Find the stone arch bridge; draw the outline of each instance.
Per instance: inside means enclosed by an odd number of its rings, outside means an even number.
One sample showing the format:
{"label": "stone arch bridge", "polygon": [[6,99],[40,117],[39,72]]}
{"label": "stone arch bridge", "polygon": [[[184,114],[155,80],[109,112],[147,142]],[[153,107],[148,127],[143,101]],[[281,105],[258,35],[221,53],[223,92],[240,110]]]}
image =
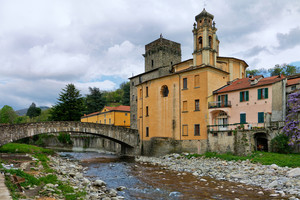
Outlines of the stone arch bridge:
{"label": "stone arch bridge", "polygon": [[136,155],[140,154],[139,145],[140,141],[138,131],[136,130],[110,125],[92,123],[69,121],[57,121],[53,122],[46,122],[28,123],[22,124],[4,125],[0,125],[0,146],[20,139],[37,135],[45,133],[56,133],[63,132],[81,134],[89,134],[99,136],[113,141],[121,145],[121,153],[128,155]]}

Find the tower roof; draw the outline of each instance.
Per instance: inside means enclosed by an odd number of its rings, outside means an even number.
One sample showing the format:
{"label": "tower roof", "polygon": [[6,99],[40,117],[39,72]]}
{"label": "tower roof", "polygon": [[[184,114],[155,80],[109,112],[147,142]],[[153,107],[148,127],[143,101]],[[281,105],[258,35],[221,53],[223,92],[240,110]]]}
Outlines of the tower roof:
{"label": "tower roof", "polygon": [[213,19],[214,17],[214,16],[206,11],[205,8],[204,8],[201,13],[196,16],[195,19],[197,21],[200,19],[204,18],[208,18]]}

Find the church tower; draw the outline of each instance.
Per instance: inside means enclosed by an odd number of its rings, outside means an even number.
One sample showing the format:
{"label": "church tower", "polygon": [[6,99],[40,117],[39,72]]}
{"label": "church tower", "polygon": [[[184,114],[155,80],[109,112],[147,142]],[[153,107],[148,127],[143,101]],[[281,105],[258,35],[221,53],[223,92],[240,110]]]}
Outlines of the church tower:
{"label": "church tower", "polygon": [[193,64],[194,66],[198,66],[203,64],[206,65],[216,66],[217,57],[219,54],[219,41],[216,34],[217,28],[215,27],[214,16],[206,11],[204,8],[203,10],[200,14],[195,17],[195,21],[193,31],[194,41]]}

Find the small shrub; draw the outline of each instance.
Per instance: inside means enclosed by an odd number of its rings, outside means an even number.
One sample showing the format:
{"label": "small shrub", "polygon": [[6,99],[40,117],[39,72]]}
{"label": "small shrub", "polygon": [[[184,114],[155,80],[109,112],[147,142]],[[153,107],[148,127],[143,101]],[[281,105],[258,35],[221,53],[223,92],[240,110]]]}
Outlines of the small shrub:
{"label": "small shrub", "polygon": [[68,133],[64,133],[60,132],[58,138],[59,142],[64,143],[62,144],[67,144],[71,145],[73,142],[72,143],[71,138],[69,134]]}
{"label": "small shrub", "polygon": [[291,153],[292,149],[291,148],[288,144],[289,142],[289,137],[284,134],[280,134],[278,135],[274,138],[271,140],[271,144],[272,152],[281,153]]}

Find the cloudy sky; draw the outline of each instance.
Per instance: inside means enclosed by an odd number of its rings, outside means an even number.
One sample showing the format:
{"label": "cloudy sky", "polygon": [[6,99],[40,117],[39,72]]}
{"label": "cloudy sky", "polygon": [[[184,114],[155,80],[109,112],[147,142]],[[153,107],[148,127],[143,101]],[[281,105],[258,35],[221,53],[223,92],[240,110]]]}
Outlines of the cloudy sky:
{"label": "cloudy sky", "polygon": [[220,43],[220,56],[236,57],[245,60],[251,68],[270,68],[276,64],[291,63],[300,66],[300,0],[211,0],[207,1],[201,0],[114,0],[113,1],[99,0],[0,0],[0,109],[5,105],[11,105],[15,110],[29,107],[33,101],[39,106],[50,106],[56,103],[59,92],[69,83],[74,83],[83,95],[88,92],[88,87],[98,87],[102,90],[114,90],[123,82],[133,75],[143,72],[144,64],[142,55],[144,51],[144,45],[158,38],[161,32],[165,38],[181,43],[183,61],[192,57],[192,29],[195,16],[200,13],[205,5],[207,11],[214,15]]}

